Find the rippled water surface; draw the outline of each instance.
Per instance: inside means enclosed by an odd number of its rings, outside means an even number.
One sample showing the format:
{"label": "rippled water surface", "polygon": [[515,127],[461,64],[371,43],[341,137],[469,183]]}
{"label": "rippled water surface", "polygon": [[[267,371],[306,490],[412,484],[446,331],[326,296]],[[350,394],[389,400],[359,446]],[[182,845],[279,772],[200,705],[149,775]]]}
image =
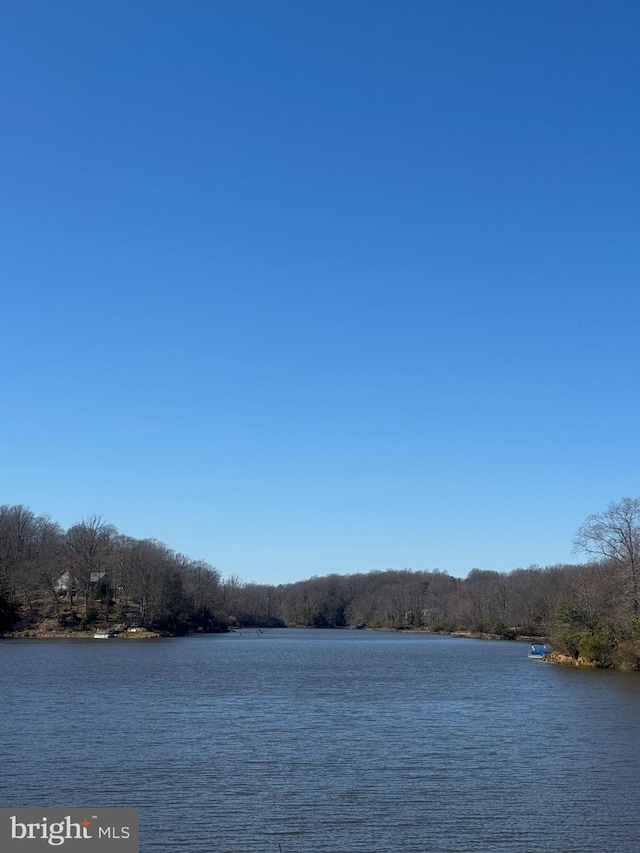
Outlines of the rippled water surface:
{"label": "rippled water surface", "polygon": [[477,850],[531,853],[637,853],[640,847],[640,677],[636,675],[560,668],[527,659],[526,645],[430,636],[330,630],[249,631],[162,641],[0,641],[0,806],[135,806],[141,809],[141,853],[472,853]]}

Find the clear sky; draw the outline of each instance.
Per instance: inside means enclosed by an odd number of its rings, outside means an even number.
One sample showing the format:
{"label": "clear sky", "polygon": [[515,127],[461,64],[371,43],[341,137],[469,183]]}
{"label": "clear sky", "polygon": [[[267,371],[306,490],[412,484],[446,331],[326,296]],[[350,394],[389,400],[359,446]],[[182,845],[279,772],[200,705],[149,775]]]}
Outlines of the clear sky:
{"label": "clear sky", "polygon": [[626,495],[639,496],[640,4],[635,0],[138,0],[4,0],[0,5],[0,355],[2,360],[0,503],[21,503],[67,526],[96,513],[131,537],[151,537],[246,581],[281,583],[317,575],[390,568],[441,569],[463,577],[473,567],[499,570],[572,561],[572,537],[585,516]]}

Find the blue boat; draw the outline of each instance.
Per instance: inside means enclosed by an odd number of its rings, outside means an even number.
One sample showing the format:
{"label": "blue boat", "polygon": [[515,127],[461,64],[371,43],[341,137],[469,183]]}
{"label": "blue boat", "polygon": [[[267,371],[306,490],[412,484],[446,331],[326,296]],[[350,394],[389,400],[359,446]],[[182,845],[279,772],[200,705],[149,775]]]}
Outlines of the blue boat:
{"label": "blue boat", "polygon": [[532,659],[544,660],[549,650],[545,644],[537,643],[532,643],[530,649],[528,657]]}

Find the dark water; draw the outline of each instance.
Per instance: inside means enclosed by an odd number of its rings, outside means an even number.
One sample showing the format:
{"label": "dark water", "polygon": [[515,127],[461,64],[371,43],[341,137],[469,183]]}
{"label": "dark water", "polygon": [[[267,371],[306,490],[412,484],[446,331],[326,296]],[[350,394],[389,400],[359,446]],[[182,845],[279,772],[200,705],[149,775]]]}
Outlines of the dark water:
{"label": "dark water", "polygon": [[512,853],[638,853],[640,843],[640,676],[560,668],[527,659],[526,645],[427,636],[346,631],[276,630],[160,641],[0,641],[0,806],[133,806],[141,808],[141,853],[410,853],[466,853],[497,850]]}

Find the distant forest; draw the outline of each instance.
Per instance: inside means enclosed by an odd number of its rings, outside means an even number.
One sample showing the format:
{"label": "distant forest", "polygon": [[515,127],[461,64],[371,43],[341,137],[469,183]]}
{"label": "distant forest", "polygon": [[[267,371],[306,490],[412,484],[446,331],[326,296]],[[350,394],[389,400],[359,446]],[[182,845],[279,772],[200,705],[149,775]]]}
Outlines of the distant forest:
{"label": "distant forest", "polygon": [[20,632],[21,636],[46,624],[67,632],[81,632],[112,625],[144,627],[170,635],[228,630],[235,627],[326,627],[457,632],[513,638],[520,635],[547,639],[559,651],[597,666],[640,670],[640,615],[638,589],[640,566],[640,499],[625,498],[584,521],[575,538],[576,551],[587,556],[589,563],[517,568],[507,573],[473,568],[464,580],[440,571],[416,571],[406,568],[345,575],[333,574],[281,585],[245,583],[235,576],[224,580],[213,566],[180,554],[155,539],[137,539],[124,535],[95,515],[65,530],[46,516],[37,516],[23,505],[0,506],[0,633]]}

